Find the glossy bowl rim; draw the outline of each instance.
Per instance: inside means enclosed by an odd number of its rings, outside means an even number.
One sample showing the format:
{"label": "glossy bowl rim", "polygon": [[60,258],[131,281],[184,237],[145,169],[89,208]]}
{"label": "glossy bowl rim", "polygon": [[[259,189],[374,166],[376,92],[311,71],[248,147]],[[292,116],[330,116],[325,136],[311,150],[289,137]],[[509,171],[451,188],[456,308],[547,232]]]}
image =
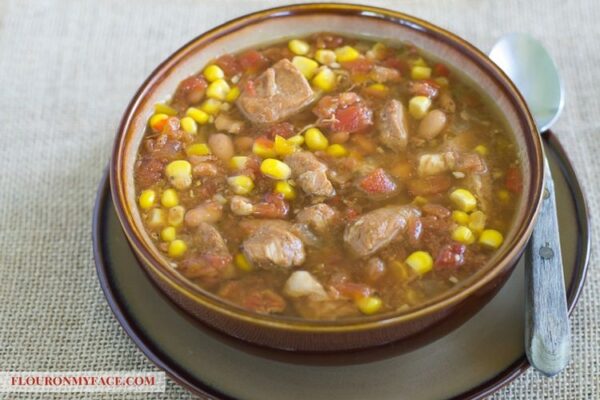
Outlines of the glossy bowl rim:
{"label": "glossy bowl rim", "polygon": [[[165,59],[144,81],[128,105],[117,130],[109,168],[111,193],[119,221],[132,248],[143,264],[159,279],[166,283],[179,294],[212,311],[240,321],[269,328],[306,333],[326,332],[331,333],[344,333],[376,329],[391,325],[409,322],[454,306],[482,288],[511,266],[520,255],[529,239],[541,205],[543,182],[543,151],[541,139],[525,101],[511,80],[483,53],[470,43],[456,35],[426,21],[392,10],[364,5],[337,3],[309,3],[282,6],[250,13],[224,23],[197,36]],[[517,112],[517,116],[525,134],[531,134],[531,146],[527,148],[531,158],[531,184],[529,190],[533,195],[519,227],[513,234],[515,242],[494,265],[488,266],[488,270],[468,285],[449,290],[436,301],[408,312],[385,313],[380,316],[362,317],[351,320],[325,321],[297,319],[285,319],[275,316],[258,314],[227,303],[196,285],[153,256],[136,230],[136,226],[129,214],[122,176],[124,172],[123,163],[126,139],[134,118],[147,96],[153,92],[155,86],[182,60],[189,56],[190,51],[207,44],[213,39],[223,37],[249,26],[258,24],[271,18],[282,18],[324,13],[379,19],[409,27],[457,49],[465,59],[476,64],[492,77],[497,87],[504,91]]]}

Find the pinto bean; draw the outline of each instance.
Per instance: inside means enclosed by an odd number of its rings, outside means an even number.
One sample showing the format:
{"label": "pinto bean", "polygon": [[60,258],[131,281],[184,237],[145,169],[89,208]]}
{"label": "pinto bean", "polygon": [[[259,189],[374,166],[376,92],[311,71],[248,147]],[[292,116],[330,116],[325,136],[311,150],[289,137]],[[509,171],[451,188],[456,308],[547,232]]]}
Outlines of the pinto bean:
{"label": "pinto bean", "polygon": [[203,222],[213,223],[219,221],[222,215],[222,205],[213,201],[208,201],[186,212],[185,217],[185,221],[186,225],[190,227],[194,227],[198,226]]}
{"label": "pinto bean", "polygon": [[446,114],[442,111],[436,109],[429,112],[421,121],[418,128],[418,135],[428,140],[432,139],[439,135],[446,125],[447,121]]}
{"label": "pinto bean", "polygon": [[213,154],[217,156],[221,160],[226,162],[233,157],[234,153],[234,148],[233,143],[231,139],[228,135],[221,133],[217,133],[212,135],[208,138],[208,144]]}

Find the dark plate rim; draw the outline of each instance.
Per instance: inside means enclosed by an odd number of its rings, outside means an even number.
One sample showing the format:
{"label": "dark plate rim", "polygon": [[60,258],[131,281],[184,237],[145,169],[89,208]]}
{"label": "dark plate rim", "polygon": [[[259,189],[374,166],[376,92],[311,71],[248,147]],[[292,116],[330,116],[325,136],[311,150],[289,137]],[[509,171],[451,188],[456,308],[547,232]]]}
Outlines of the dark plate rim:
{"label": "dark plate rim", "polygon": [[[203,381],[198,382],[184,370],[178,366],[176,362],[151,343],[142,330],[133,320],[121,301],[119,293],[113,288],[108,270],[105,262],[103,245],[100,240],[103,223],[101,219],[102,211],[106,198],[111,196],[108,186],[108,169],[105,169],[98,188],[93,212],[92,235],[94,260],[97,274],[101,288],[114,316],[126,333],[147,358],[159,368],[164,371],[175,381],[195,394],[207,398],[221,399],[228,400],[233,398],[207,385]],[[563,147],[552,132],[548,130],[544,139],[552,147],[558,158],[560,167],[570,187],[578,222],[578,231],[581,237],[578,247],[574,273],[567,292],[568,310],[570,316],[573,311],[583,290],[587,274],[590,254],[590,247],[589,214],[586,200],[572,165]],[[481,399],[492,394],[515,379],[530,367],[525,354],[521,358],[489,380],[453,398],[457,400]]]}

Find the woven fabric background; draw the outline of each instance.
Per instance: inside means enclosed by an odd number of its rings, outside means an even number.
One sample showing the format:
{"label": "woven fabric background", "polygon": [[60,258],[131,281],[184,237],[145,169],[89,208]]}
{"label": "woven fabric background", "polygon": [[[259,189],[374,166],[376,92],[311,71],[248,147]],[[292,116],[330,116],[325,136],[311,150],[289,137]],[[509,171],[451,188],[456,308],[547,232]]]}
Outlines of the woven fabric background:
{"label": "woven fabric background", "polygon": [[[113,318],[96,280],[91,245],[91,216],[97,185],[107,162],[116,126],[128,101],[142,81],[159,62],[190,39],[213,26],[244,13],[282,3],[264,0],[145,0],[121,1],[55,0],[0,0],[0,370],[152,371],[156,368],[143,356]],[[370,1],[371,4],[403,11],[429,20],[459,34],[486,51],[503,32],[526,31],[542,40],[557,62],[566,87],[566,108],[555,129],[574,163],[587,196],[592,217],[593,251],[587,285],[572,319],[573,361],[566,371],[551,381],[530,370],[492,397],[496,399],[600,399],[600,282],[599,251],[600,168],[597,163],[600,152],[600,8],[599,0],[495,1],[490,0],[400,1]],[[166,393],[155,398],[174,399],[193,398],[186,390],[169,381]],[[26,395],[22,399],[77,398],[81,395]],[[149,398],[144,395],[96,396],[92,398]]]}

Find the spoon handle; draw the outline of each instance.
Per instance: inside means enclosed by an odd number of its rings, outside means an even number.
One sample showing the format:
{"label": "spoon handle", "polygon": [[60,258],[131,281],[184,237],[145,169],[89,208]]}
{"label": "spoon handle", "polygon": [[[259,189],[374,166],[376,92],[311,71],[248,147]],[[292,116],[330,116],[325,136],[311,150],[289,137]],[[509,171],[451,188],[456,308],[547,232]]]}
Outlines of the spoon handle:
{"label": "spoon handle", "polygon": [[527,356],[531,365],[547,376],[553,376],[566,367],[570,357],[570,331],[566,300],[563,271],[553,179],[546,158],[544,170],[545,189],[540,213],[529,244],[526,249],[526,315],[525,344]]}

